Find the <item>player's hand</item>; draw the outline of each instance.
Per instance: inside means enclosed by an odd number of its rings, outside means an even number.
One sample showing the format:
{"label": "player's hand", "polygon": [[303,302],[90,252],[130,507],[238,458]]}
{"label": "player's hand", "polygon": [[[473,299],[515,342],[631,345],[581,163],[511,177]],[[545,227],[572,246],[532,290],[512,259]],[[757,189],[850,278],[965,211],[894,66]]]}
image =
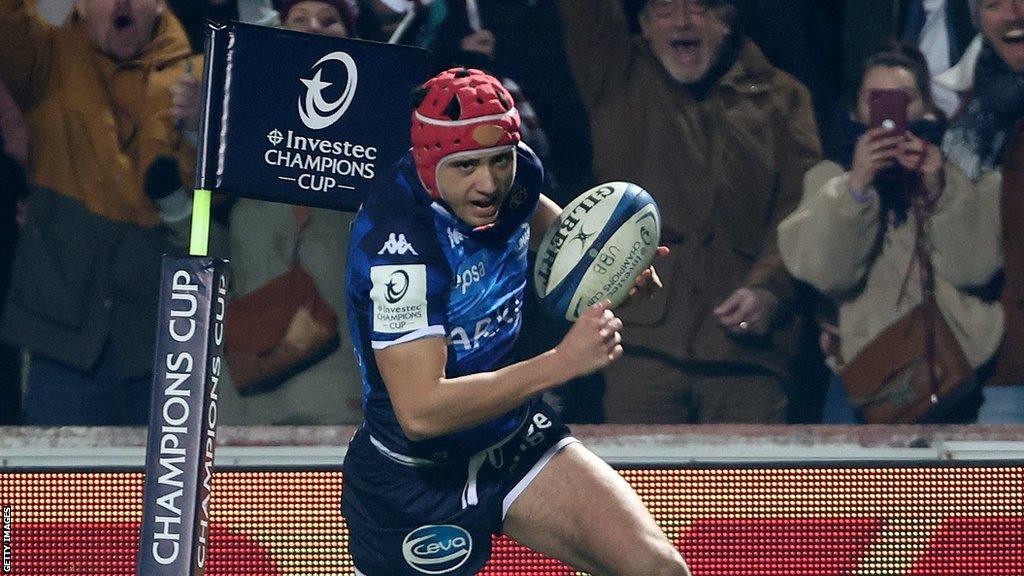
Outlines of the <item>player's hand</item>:
{"label": "player's hand", "polygon": [[[638,275],[634,285],[629,292],[629,296],[624,305],[649,300],[657,290],[664,288],[653,264]],[[666,256],[670,251],[668,247],[664,246],[659,246],[655,254],[655,260]]]}
{"label": "player's hand", "polygon": [[742,287],[735,291],[713,311],[720,324],[730,333],[736,335],[762,336],[767,333],[778,307],[778,298],[767,289]]}
{"label": "player's hand", "polygon": [[622,321],[610,310],[611,302],[606,299],[585,310],[562,340],[555,348],[563,365],[573,372],[572,377],[582,376],[593,372],[602,368],[622,355],[621,337]]}

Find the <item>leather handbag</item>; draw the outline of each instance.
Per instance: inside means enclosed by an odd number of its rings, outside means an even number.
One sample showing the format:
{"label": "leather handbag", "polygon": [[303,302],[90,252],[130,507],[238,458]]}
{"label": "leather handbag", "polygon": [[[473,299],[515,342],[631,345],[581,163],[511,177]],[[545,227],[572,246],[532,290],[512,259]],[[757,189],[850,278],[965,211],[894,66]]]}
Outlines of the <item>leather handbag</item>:
{"label": "leather handbag", "polygon": [[312,357],[321,357],[324,350],[307,350],[297,357],[289,356],[284,366],[277,362],[262,362],[258,360],[272,354],[281,344],[295,315],[302,308],[307,308],[314,319],[332,335],[331,341],[337,342],[338,320],[333,308],[321,297],[314,280],[298,260],[298,248],[303,230],[308,222],[308,214],[298,207],[294,213],[298,229],[290,268],[250,293],[229,301],[225,331],[225,347],[233,384],[241,390],[255,384],[268,382],[293,373],[296,367],[306,365]]}
{"label": "leather handbag", "polygon": [[[933,296],[929,297],[873,339],[840,373],[848,395],[866,423],[921,423],[939,420],[947,409],[973,391],[978,384],[975,375],[954,335],[942,315]],[[934,340],[934,358],[929,359],[928,339]]]}
{"label": "leather handbag", "polygon": [[901,300],[915,263],[920,265],[922,302],[880,333],[840,371],[848,396],[866,422],[879,424],[940,422],[946,412],[978,387],[978,379],[938,306],[934,294],[934,273],[925,240],[924,226],[929,216],[930,207],[924,195],[918,193],[912,200],[916,223],[914,255],[899,296]]}

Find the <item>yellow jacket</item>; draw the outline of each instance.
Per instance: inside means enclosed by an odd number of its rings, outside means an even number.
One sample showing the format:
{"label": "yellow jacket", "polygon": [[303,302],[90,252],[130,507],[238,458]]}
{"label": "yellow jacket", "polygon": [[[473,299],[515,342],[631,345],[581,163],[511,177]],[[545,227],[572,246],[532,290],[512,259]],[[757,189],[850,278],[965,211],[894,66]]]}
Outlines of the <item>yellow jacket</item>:
{"label": "yellow jacket", "polygon": [[178,157],[184,178],[192,174],[195,150],[182,139],[170,113],[171,101],[170,88],[186,71],[191,52],[187,36],[177,19],[167,11],[159,18],[153,40],[132,60],[118,63],[97,50],[89,40],[83,20],[74,12],[65,25],[57,27],[45,21],[33,5],[23,0],[0,0],[0,75],[26,114],[31,138],[30,167],[32,182],[81,201],[92,212],[113,220],[151,226],[161,223],[158,210],[141,190],[146,169],[159,154]]}

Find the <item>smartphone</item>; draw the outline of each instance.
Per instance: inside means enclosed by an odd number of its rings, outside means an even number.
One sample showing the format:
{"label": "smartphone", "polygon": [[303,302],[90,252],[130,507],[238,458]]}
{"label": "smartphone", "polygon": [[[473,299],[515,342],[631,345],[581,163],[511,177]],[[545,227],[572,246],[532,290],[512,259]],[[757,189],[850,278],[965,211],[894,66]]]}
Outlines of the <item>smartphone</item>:
{"label": "smartphone", "polygon": [[871,128],[882,127],[889,133],[893,135],[906,133],[907,127],[907,117],[908,95],[904,90],[897,89],[870,90],[868,97],[869,111],[869,123]]}

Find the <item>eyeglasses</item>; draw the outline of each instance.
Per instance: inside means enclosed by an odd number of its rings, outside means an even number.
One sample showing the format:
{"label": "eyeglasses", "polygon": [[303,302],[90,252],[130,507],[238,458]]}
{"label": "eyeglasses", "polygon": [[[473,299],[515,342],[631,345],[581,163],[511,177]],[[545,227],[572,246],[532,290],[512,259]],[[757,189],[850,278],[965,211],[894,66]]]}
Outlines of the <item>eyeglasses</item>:
{"label": "eyeglasses", "polygon": [[647,4],[655,16],[662,17],[667,17],[672,15],[682,9],[688,15],[694,15],[703,16],[711,9],[711,3],[707,0],[649,0]]}

